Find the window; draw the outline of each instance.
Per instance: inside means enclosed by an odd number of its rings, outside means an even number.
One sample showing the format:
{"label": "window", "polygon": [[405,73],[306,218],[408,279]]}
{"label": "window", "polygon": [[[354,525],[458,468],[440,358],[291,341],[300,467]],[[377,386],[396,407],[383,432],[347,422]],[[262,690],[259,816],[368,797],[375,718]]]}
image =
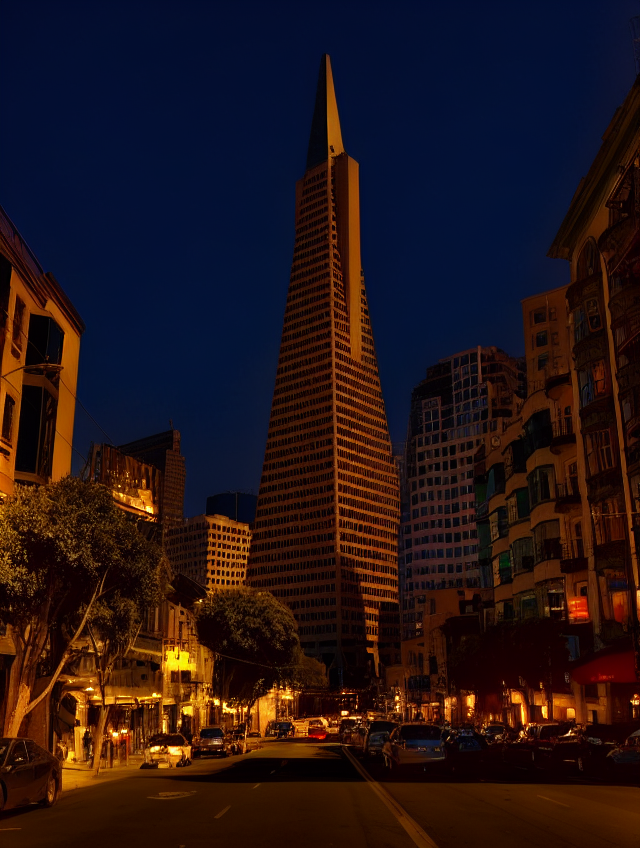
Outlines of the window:
{"label": "window", "polygon": [[540,466],[533,471],[527,478],[530,504],[532,508],[543,501],[551,499],[554,483],[554,471],[553,466]]}
{"label": "window", "polygon": [[508,534],[508,519],[506,507],[500,507],[489,515],[489,520],[490,534],[491,542]]}
{"label": "window", "polygon": [[520,598],[520,615],[522,619],[528,619],[537,617],[537,600],[534,594]]}
{"label": "window", "polygon": [[535,347],[545,347],[548,343],[548,333],[545,329],[544,331],[538,332],[535,337]]}
{"label": "window", "polygon": [[549,360],[549,353],[545,352],[537,357],[537,370],[539,371],[543,370],[547,367]]}
{"label": "window", "polygon": [[530,315],[531,325],[543,323],[546,321],[546,308],[541,308],[533,311]]}
{"label": "window", "polygon": [[602,324],[601,323],[599,305],[597,299],[590,299],[585,302],[585,307],[590,331],[595,331],[601,328]]}
{"label": "window", "polygon": [[595,475],[611,468],[615,465],[614,453],[612,446],[611,431],[607,429],[587,434],[586,438],[587,454],[587,459],[590,475]]}
{"label": "window", "polygon": [[591,237],[586,243],[581,252],[578,258],[577,267],[577,280],[581,280],[594,274],[600,270],[599,254],[597,246],[594,240]]}
{"label": "window", "polygon": [[19,359],[23,346],[23,328],[25,307],[25,303],[16,295],[14,310],[12,341],[12,352],[15,357]]}
{"label": "window", "polygon": [[581,306],[573,310],[574,336],[574,343],[577,343],[588,335],[588,326],[585,313]]}
{"label": "window", "polygon": [[541,523],[535,527],[533,531],[534,549],[534,559],[536,564],[549,560],[562,558],[559,520],[554,520]]}
{"label": "window", "polygon": [[15,402],[11,396],[7,394],[5,400],[4,410],[2,424],[2,438],[8,442],[12,442],[13,421]]}
{"label": "window", "polygon": [[514,574],[518,574],[532,570],[534,562],[533,549],[533,539],[529,536],[515,540],[511,547],[511,557]]}

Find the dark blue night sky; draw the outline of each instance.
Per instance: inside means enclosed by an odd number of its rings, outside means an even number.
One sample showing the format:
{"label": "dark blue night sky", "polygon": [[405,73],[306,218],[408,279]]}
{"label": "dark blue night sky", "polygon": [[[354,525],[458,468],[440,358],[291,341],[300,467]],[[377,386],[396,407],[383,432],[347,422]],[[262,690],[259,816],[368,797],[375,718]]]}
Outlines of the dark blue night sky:
{"label": "dark blue night sky", "polygon": [[581,177],[586,173],[616,108],[623,102],[635,75],[629,19],[640,13],[638,0],[426,3],[142,2],[2,0],[0,7],[0,81],[3,120],[0,153],[0,201],[44,267],[56,276],[87,324],[81,352],[78,398],[91,416],[78,406],[74,471],[80,470],[91,440],[122,443],[176,426],[187,462],[186,515],[203,513],[207,495],[230,489],[258,490],[293,247],[295,181],[303,175],[320,56],[330,53],[346,150],[360,163],[363,259],[368,296],[392,439],[404,438],[411,390],[434,361],[474,344],[497,345],[517,356],[523,353],[520,299],[568,281],[567,263],[544,258]]}

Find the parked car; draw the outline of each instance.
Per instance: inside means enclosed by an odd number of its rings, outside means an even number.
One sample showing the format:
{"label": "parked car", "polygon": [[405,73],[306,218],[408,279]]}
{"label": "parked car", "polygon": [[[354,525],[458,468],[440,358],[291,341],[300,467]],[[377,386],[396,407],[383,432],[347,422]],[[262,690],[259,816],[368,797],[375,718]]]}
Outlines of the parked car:
{"label": "parked car", "polygon": [[435,763],[443,763],[445,756],[441,729],[438,725],[422,722],[401,724],[393,730],[383,744],[382,753],[385,763],[392,771],[398,768],[405,769],[410,766],[425,768]]}
{"label": "parked car", "polygon": [[362,755],[364,753],[364,749],[368,728],[367,724],[359,724],[352,729],[350,739],[350,744],[353,748],[355,752]]}
{"label": "parked car", "polygon": [[62,764],[57,758],[28,738],[0,738],[0,811],[37,803],[47,807],[53,806],[60,796]]}
{"label": "parked car", "polygon": [[355,717],[350,717],[341,719],[338,733],[340,742],[343,744],[348,744],[351,740],[351,735],[358,722]]}
{"label": "parked car", "polygon": [[287,720],[278,722],[275,729],[275,735],[279,738],[287,738],[295,735],[295,727],[293,722]]}
{"label": "parked car", "polygon": [[193,738],[192,743],[192,754],[193,758],[206,755],[213,755],[223,757],[227,756],[227,752],[225,748],[225,732],[223,728],[219,726],[210,726],[201,729],[199,736]]}
{"label": "parked car", "polygon": [[482,728],[480,732],[486,739],[486,741],[490,744],[503,741],[508,738],[515,738],[515,733],[514,729],[503,723],[495,722],[496,723],[491,723]]}
{"label": "parked car", "polygon": [[381,757],[384,743],[386,735],[390,735],[397,725],[395,722],[384,720],[374,720],[368,725],[362,752],[365,757]]}
{"label": "parked car", "polygon": [[606,754],[605,762],[606,776],[610,780],[631,779],[635,783],[640,780],[640,728],[628,736],[624,743],[616,746]]}
{"label": "parked car", "polygon": [[324,722],[320,719],[310,719],[308,727],[308,738],[318,740],[325,740],[327,736],[327,728]]}
{"label": "parked car", "polygon": [[487,751],[490,745],[486,737],[469,728],[461,728],[451,732],[444,743],[445,763],[446,768],[452,773],[463,772],[479,769],[487,764]]}
{"label": "parked car", "polygon": [[186,738],[179,733],[171,734],[158,734],[150,738],[144,751],[145,761],[140,768],[159,768],[184,767],[191,764],[192,748]]}
{"label": "parked car", "polygon": [[575,726],[570,722],[548,722],[544,723],[530,723],[515,741],[506,741],[503,750],[503,755],[505,761],[517,766],[533,768],[550,766],[554,759],[553,751],[559,737],[566,736]]}

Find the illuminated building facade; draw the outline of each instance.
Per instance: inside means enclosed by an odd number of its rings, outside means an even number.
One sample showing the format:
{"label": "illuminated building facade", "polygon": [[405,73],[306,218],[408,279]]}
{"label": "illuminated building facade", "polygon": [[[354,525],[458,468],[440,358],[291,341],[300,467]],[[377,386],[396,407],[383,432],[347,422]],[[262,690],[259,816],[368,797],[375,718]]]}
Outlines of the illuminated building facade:
{"label": "illuminated building facade", "polygon": [[587,562],[587,599],[594,632],[595,653],[583,657],[571,679],[580,688],[583,720],[622,721],[640,717],[640,707],[633,704],[640,692],[640,630],[639,626],[640,586],[638,547],[640,540],[640,82],[638,78],[604,135],[602,145],[586,177],[581,181],[548,255],[570,261],[572,282],[566,291],[572,360],[571,378],[576,408],[577,458],[583,504],[581,543]]}
{"label": "illuminated building facade", "polygon": [[162,535],[163,541],[170,527],[182,525],[183,519],[185,479],[186,479],[185,460],[181,454],[180,439],[180,432],[172,427],[170,430],[134,441],[118,447],[119,451],[146,464],[152,465],[161,472],[161,487],[159,500]]}
{"label": "illuminated building facade", "polygon": [[83,474],[84,479],[101,484],[109,488],[116,503],[122,510],[135,517],[138,521],[160,523],[160,497],[162,489],[162,473],[154,466],[143,462],[125,454],[117,448],[107,444],[92,444]]}
{"label": "illuminated building facade", "polygon": [[398,479],[391,448],[376,359],[360,255],[358,164],[344,151],[329,56],[322,58],[305,175],[296,185],[295,246],[248,573],[248,584],[271,591],[294,611],[304,652],[320,657],[328,664],[332,684],[366,685],[379,671],[379,661],[388,662],[383,630],[393,630],[387,621],[381,626],[380,605],[397,603],[397,533],[399,514]]}
{"label": "illuminated building facade", "polygon": [[[495,347],[475,347],[443,359],[427,369],[427,377],[414,389],[405,451],[400,563],[400,577],[403,663],[406,668],[410,687],[408,700],[425,714],[442,718],[447,690],[446,653],[441,627],[449,619],[463,617],[465,628],[471,619],[477,629],[478,611],[483,598],[491,593],[491,583],[484,579],[478,557],[478,542],[475,515],[474,456],[481,443],[495,441],[505,422],[518,412],[524,392],[524,364]],[[433,702],[430,712],[420,705]]]}
{"label": "illuminated building facade", "polygon": [[245,585],[248,556],[251,542],[251,532],[249,524],[233,520],[223,515],[214,514],[197,516],[186,520],[182,525],[171,527],[165,538],[165,548],[172,567],[206,588],[210,592],[216,592]]}
{"label": "illuminated building facade", "polygon": [[41,484],[60,479],[71,472],[72,447],[80,340],[85,328],[81,318],[51,273],[46,273],[4,210],[0,208],[0,405],[3,414],[0,435],[0,500],[12,493],[14,482]]}

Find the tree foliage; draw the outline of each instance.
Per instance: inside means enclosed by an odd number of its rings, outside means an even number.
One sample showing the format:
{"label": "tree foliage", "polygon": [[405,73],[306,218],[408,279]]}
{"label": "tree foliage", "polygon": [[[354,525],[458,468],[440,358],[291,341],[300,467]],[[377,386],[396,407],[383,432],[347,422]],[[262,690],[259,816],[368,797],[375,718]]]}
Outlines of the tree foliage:
{"label": "tree foliage", "polygon": [[[15,493],[0,509],[0,619],[8,624],[17,653],[11,669],[3,719],[4,735],[17,735],[23,718],[48,694],[89,620],[102,641],[108,619],[113,623],[116,642],[121,639],[121,626],[116,624],[128,604],[138,605],[153,603],[160,590],[163,563],[160,549],[145,540],[114,502],[110,492],[103,486],[68,477],[60,481],[39,487],[16,487]],[[37,699],[31,699],[36,676],[49,676],[49,683]],[[132,606],[124,616],[131,622]]]}
{"label": "tree foliage", "polygon": [[198,640],[217,655],[215,678],[216,693],[222,700],[250,704],[270,689],[274,684],[287,681],[298,662],[301,652],[296,623],[292,613],[270,593],[245,588],[216,593],[205,601],[197,611]]}

